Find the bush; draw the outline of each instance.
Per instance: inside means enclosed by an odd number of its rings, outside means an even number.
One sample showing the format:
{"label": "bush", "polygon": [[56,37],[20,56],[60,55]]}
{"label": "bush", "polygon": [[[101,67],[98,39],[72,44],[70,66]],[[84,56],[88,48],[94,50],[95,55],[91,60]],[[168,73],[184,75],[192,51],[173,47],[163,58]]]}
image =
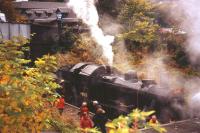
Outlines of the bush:
{"label": "bush", "polygon": [[157,132],[162,133],[166,132],[166,130],[165,129],[161,127],[159,123],[155,123],[155,124],[150,122],[146,122],[146,118],[155,113],[155,111],[151,111],[147,112],[141,111],[137,109],[136,109],[126,116],[120,116],[112,121],[107,123],[106,126],[108,129],[108,133],[136,133],[140,132],[139,128],[150,128],[150,127],[156,130]]}
{"label": "bush", "polygon": [[0,104],[0,132],[4,133],[13,132],[11,133],[20,132],[39,132],[50,124],[46,121],[51,118],[50,112],[54,101],[56,97],[55,89],[60,86],[54,82],[54,77],[53,73],[56,69],[56,58],[53,56],[47,55],[35,61],[35,65],[33,67],[29,67],[28,63],[31,61],[26,59],[24,53],[30,49],[26,45],[30,41],[26,39],[21,37],[17,37],[10,40],[4,40],[0,45]]}

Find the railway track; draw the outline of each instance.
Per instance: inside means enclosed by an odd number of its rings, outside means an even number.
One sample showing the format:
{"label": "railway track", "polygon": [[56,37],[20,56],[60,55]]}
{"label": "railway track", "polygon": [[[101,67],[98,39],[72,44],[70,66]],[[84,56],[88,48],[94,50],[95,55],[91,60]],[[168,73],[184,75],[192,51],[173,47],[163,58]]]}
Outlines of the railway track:
{"label": "railway track", "polygon": [[[167,131],[167,133],[200,133],[200,119],[196,118],[197,119],[191,119],[180,121],[174,122],[167,124],[163,124],[162,127],[164,127]],[[142,130],[142,133],[158,133],[155,130],[151,129],[146,129]]]}
{"label": "railway track", "polygon": [[[64,114],[63,112],[63,117],[68,117],[65,115],[70,115],[71,118],[75,121],[78,126],[80,121],[79,111],[80,113],[80,108],[71,104],[67,103],[65,103]],[[94,113],[90,113],[92,112],[89,113],[92,119],[93,115],[94,117]]]}

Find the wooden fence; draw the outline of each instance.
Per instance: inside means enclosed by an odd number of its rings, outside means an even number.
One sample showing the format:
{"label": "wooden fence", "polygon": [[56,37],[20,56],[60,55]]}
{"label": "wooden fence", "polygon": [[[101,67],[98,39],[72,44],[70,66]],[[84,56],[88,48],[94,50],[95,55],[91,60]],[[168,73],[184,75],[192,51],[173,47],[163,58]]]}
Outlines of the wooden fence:
{"label": "wooden fence", "polygon": [[11,23],[10,23],[2,22],[0,24],[0,39],[4,39],[6,40],[10,39],[15,36],[23,36],[27,38],[30,38],[31,31],[30,29],[30,25],[28,24]]}

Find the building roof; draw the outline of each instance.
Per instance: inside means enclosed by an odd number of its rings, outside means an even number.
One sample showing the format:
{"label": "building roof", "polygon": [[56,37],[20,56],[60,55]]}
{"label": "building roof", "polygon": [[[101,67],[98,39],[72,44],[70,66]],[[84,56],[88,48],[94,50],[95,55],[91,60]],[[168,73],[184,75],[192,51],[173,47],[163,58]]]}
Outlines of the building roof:
{"label": "building roof", "polygon": [[15,8],[26,9],[44,9],[59,8],[66,7],[67,9],[66,3],[64,2],[46,2],[30,1],[26,1],[28,2],[22,1],[24,2],[13,2]]}
{"label": "building roof", "polygon": [[[39,19],[34,19],[34,21],[32,22],[37,23],[48,23],[56,21],[56,18],[51,18],[41,19],[37,18]],[[63,18],[62,21],[64,23],[77,23],[81,22],[81,20],[77,18]]]}
{"label": "building roof", "polygon": [[57,16],[57,11],[61,12],[62,14],[62,22],[65,23],[77,23],[81,21],[76,17],[76,16],[74,12],[68,7],[67,6],[66,2],[47,2],[31,1],[23,2],[25,1],[21,2],[12,2],[14,3],[14,7],[24,16],[27,17],[30,23],[42,23],[40,24],[55,22],[57,19],[56,14]]}

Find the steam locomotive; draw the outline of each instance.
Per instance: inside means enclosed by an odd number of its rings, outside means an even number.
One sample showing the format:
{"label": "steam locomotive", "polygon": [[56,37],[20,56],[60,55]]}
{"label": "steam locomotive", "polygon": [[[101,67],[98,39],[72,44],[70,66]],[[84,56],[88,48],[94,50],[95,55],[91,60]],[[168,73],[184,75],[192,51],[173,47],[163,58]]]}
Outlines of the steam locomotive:
{"label": "steam locomotive", "polygon": [[89,102],[95,100],[96,100],[103,106],[107,113],[110,119],[117,117],[121,114],[125,114],[129,113],[133,109],[138,108],[146,111],[151,110],[155,110],[161,122],[166,122],[170,120],[178,120],[182,119],[183,113],[182,109],[185,105],[184,98],[180,95],[173,95],[169,90],[165,88],[159,87],[154,80],[147,79],[141,80],[137,77],[137,72],[133,71],[133,70],[126,73],[125,74],[110,66],[93,64],[94,63],[86,63],[82,62],[72,66],[68,66],[60,68],[57,72],[58,79],[64,79],[65,82],[61,84],[64,89],[64,94],[67,101],[77,106],[80,106],[81,102],[85,101]]}

